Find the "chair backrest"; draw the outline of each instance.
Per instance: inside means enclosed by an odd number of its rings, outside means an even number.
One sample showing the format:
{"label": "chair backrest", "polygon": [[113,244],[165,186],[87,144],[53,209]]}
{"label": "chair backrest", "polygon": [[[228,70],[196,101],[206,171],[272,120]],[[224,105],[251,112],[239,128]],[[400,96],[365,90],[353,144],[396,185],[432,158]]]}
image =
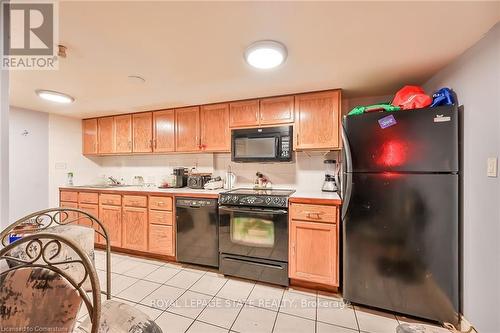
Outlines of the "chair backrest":
{"label": "chair backrest", "polygon": [[[101,304],[100,295],[100,288],[96,272],[87,254],[72,240],[58,234],[37,233],[22,238],[0,250],[0,317],[3,329],[10,328],[17,330],[34,331],[42,329],[46,331],[72,331],[76,322],[79,309],[82,301],[86,307],[92,322],[91,333],[97,333],[99,325]],[[83,274],[79,279],[65,271],[64,266],[76,264],[81,265]],[[78,256],[65,260],[59,255],[64,247],[69,247]],[[91,299],[82,285],[89,278],[92,287]],[[20,248],[27,254],[29,258],[21,258],[11,254]]]}
{"label": "chair backrest", "polygon": [[104,242],[106,253],[106,270],[107,274],[106,289],[107,298],[111,300],[111,249],[108,232],[101,221],[91,214],[80,209],[61,207],[56,207],[35,212],[19,219],[0,232],[0,241],[1,245],[6,246],[16,239],[24,234],[29,234],[35,232],[43,232],[50,228],[71,225],[79,225],[92,228],[96,234],[100,236]]}

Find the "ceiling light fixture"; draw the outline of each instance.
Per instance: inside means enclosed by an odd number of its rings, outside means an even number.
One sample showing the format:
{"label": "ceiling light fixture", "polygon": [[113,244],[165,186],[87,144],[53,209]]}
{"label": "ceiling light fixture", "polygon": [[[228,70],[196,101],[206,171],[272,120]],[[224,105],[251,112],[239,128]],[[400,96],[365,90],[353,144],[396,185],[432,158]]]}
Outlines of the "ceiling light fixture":
{"label": "ceiling light fixture", "polygon": [[281,43],[276,41],[268,40],[264,40],[262,41],[258,41],[250,45],[246,50],[244,54],[247,63],[253,67],[260,69],[269,69],[274,68],[282,64],[285,60],[287,56],[287,50],[285,46]]}
{"label": "ceiling light fixture", "polygon": [[73,97],[66,94],[54,91],[46,90],[35,90],[36,94],[41,98],[49,101],[64,104],[68,104],[73,103],[75,99]]}

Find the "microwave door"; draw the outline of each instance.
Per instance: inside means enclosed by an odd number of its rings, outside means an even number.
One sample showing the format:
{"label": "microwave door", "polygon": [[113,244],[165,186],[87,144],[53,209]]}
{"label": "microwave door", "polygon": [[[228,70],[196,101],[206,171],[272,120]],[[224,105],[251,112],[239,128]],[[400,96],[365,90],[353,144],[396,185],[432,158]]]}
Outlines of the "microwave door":
{"label": "microwave door", "polygon": [[266,136],[252,137],[249,136],[245,137],[236,137],[233,141],[233,156],[235,161],[268,161],[277,159],[279,156],[279,138],[276,136],[272,136],[264,137]]}

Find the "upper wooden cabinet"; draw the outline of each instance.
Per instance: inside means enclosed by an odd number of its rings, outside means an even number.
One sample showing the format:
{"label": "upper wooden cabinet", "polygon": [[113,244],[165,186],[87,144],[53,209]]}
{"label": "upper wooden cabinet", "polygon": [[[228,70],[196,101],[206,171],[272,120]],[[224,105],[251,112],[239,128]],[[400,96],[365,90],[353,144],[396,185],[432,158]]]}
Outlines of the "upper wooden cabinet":
{"label": "upper wooden cabinet", "polygon": [[115,146],[114,153],[132,153],[132,115],[125,115],[121,116],[114,116],[115,128]]}
{"label": "upper wooden cabinet", "polygon": [[154,152],[171,152],[175,151],[175,109],[167,110],[153,112],[153,124],[154,128],[153,139],[154,140],[153,149]]}
{"label": "upper wooden cabinet", "polygon": [[276,124],[286,123],[290,123],[294,121],[294,96],[284,96],[282,97],[277,97],[261,99],[260,102],[259,120],[261,125]]}
{"label": "upper wooden cabinet", "polygon": [[175,110],[176,140],[176,151],[186,152],[199,151],[201,146],[200,139],[200,109],[197,107],[189,107],[177,109]]}
{"label": "upper wooden cabinet", "polygon": [[230,151],[231,147],[231,135],[229,127],[229,104],[226,103],[222,104],[203,105],[200,111],[201,139],[201,150],[208,151]]}
{"label": "upper wooden cabinet", "polygon": [[153,116],[151,111],[146,113],[141,113],[133,114],[133,152],[142,153],[152,152],[153,142]]}
{"label": "upper wooden cabinet", "polygon": [[257,99],[255,100],[250,100],[235,102],[229,104],[230,108],[230,112],[229,123],[230,127],[236,127],[259,126],[259,100]]}
{"label": "upper wooden cabinet", "polygon": [[114,117],[104,117],[98,119],[98,150],[99,154],[109,154],[114,153],[115,142],[114,127]]}
{"label": "upper wooden cabinet", "polygon": [[83,143],[82,148],[84,155],[94,155],[98,153],[98,119],[84,119],[82,122],[82,135],[83,135],[82,139]]}
{"label": "upper wooden cabinet", "polygon": [[339,128],[340,122],[340,91],[331,91],[315,93],[300,94],[295,96],[295,140],[294,145],[297,150],[306,149],[336,149],[340,148]]}

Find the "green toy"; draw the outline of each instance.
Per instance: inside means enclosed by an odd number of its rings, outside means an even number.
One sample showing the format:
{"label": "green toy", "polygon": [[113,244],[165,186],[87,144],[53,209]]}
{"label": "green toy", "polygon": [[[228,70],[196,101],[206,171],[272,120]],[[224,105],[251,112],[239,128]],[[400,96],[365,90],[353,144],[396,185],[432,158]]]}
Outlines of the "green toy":
{"label": "green toy", "polygon": [[398,106],[395,106],[388,103],[382,103],[380,104],[376,104],[365,106],[358,106],[354,108],[350,111],[348,115],[360,115],[366,112],[378,111],[383,110],[389,112],[400,110],[402,109]]}

